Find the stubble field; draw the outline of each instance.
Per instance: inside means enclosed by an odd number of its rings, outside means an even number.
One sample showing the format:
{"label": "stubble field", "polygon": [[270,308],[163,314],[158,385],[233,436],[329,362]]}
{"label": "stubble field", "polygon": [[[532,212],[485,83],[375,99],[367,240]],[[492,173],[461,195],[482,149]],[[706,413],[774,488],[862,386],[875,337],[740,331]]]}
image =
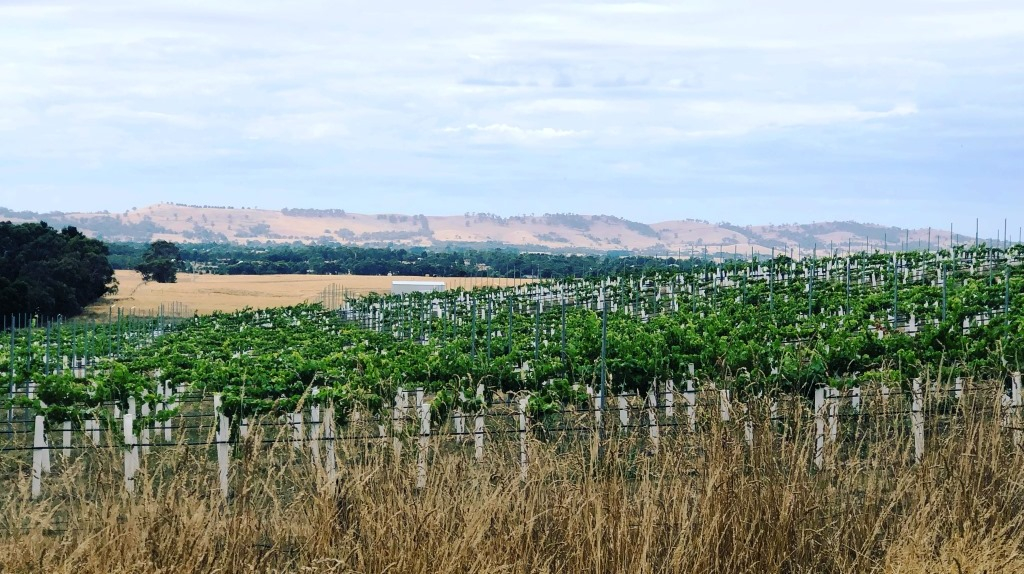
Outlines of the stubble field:
{"label": "stubble field", "polygon": [[290,306],[307,302],[318,302],[325,290],[332,290],[339,297],[345,294],[351,297],[375,292],[390,293],[392,281],[409,280],[443,281],[448,289],[459,287],[504,286],[524,283],[522,279],[447,277],[329,275],[218,275],[179,273],[177,283],[163,284],[142,281],[141,274],[135,271],[117,270],[116,275],[119,287],[118,293],[103,299],[89,308],[89,312],[96,316],[105,316],[113,309],[116,314],[117,307],[139,315],[159,313],[162,305],[164,314],[175,312],[179,314],[207,314],[216,311],[228,312],[245,308],[262,308]]}

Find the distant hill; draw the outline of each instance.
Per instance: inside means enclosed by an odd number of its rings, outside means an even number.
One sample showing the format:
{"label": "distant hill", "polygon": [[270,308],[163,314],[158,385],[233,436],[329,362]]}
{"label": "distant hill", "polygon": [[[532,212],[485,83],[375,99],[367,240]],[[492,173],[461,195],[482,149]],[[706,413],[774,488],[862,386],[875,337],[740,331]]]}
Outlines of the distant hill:
{"label": "distant hill", "polygon": [[[772,249],[827,252],[830,246],[837,250],[873,248],[900,249],[908,241],[911,248],[940,245],[949,246],[949,230],[905,229],[853,222],[829,222],[805,224],[742,226],[691,219],[646,224],[606,215],[551,214],[504,217],[491,214],[472,213],[444,216],[397,214],[357,214],[338,209],[284,209],[279,211],[218,206],[196,206],[162,203],[118,213],[36,213],[0,208],[0,219],[15,222],[44,221],[55,227],[74,226],[87,235],[110,241],[146,242],[161,239],[177,242],[274,243],[333,243],[364,246],[475,247],[514,247],[526,250],[561,252],[625,252],[654,255],[687,255],[705,251],[768,254]],[[973,237],[957,234],[956,243],[973,242]]]}

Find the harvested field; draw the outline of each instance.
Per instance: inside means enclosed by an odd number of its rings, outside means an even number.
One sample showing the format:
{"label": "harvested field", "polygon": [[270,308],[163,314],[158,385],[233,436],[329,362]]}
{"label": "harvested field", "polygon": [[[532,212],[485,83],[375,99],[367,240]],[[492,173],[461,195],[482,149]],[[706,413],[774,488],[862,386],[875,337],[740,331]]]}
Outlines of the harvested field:
{"label": "harvested field", "polygon": [[133,308],[136,314],[158,313],[163,305],[163,313],[206,314],[216,311],[232,311],[248,307],[257,308],[278,307],[319,301],[324,290],[337,286],[337,292],[356,296],[374,292],[390,292],[392,280],[418,280],[443,281],[449,289],[459,287],[468,288],[520,284],[525,280],[493,278],[456,278],[405,276],[309,275],[215,275],[179,273],[177,284],[144,283],[139,272],[119,270],[115,273],[119,284],[119,293],[101,300],[89,308],[89,312],[104,317],[111,308],[123,308],[127,312]]}

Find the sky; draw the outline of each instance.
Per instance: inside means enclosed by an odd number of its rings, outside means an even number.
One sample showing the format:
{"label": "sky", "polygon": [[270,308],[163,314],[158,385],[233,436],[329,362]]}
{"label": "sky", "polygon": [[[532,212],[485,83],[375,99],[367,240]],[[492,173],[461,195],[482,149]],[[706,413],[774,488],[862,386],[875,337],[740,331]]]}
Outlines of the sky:
{"label": "sky", "polygon": [[47,2],[0,0],[0,206],[38,211],[123,210],[158,202],[268,208],[334,208],[363,213],[609,214],[649,223],[688,218],[749,224],[845,220],[972,231],[979,217],[983,233],[1024,225],[1024,6],[1019,0],[865,0],[860,2],[700,0],[668,2],[468,1],[349,1],[181,0]]}

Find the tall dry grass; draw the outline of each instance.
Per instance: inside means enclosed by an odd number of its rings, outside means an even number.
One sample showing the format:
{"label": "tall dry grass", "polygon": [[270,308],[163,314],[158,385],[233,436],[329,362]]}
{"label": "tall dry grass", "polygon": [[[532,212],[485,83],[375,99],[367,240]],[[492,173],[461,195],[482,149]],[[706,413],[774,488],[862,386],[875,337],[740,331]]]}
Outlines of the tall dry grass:
{"label": "tall dry grass", "polygon": [[1024,572],[1024,464],[999,416],[991,414],[997,398],[985,397],[931,427],[924,461],[913,465],[906,433],[887,417],[864,417],[820,471],[813,469],[814,428],[807,416],[784,423],[758,419],[752,446],[746,443],[741,425],[704,419],[697,434],[667,427],[656,450],[642,433],[625,437],[609,431],[599,453],[588,434],[555,445],[532,438],[528,479],[520,480],[516,435],[493,441],[482,464],[449,443],[434,444],[426,489],[415,490],[415,442],[410,442],[402,462],[396,464],[389,449],[371,440],[341,440],[339,478],[335,486],[325,484],[323,472],[288,444],[265,444],[259,431],[235,449],[230,501],[220,498],[209,448],[179,445],[149,454],[135,496],[123,493],[121,455],[111,448],[74,459],[46,482],[43,500],[30,501],[26,470],[0,493],[0,572],[421,572]]}

